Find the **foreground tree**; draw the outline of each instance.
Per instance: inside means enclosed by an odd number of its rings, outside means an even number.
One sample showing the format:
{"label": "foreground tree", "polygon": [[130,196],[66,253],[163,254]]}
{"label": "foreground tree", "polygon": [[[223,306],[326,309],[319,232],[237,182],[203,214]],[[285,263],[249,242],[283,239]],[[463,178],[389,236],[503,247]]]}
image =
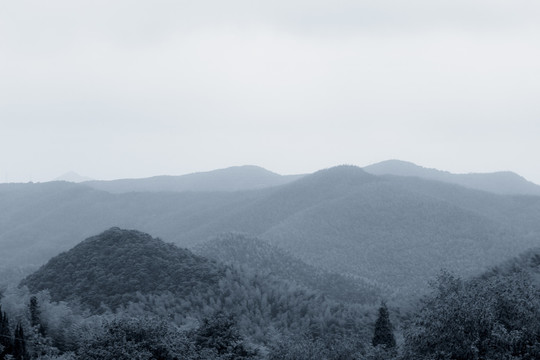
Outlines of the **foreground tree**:
{"label": "foreground tree", "polygon": [[7,315],[4,311],[3,313],[0,305],[0,350],[1,348],[0,355],[0,359],[4,359],[6,355],[11,354],[12,350],[12,341],[11,332],[9,324],[9,320]]}
{"label": "foreground tree", "polygon": [[41,313],[39,304],[36,296],[31,296],[30,299],[28,307],[29,308],[30,316],[30,322],[31,326],[37,328],[37,329],[41,335],[45,336],[46,335],[45,328],[41,320]]}
{"label": "foreground tree", "polygon": [[19,323],[16,328],[15,333],[14,339],[13,352],[12,351],[13,357],[17,360],[22,360],[29,359],[28,352],[27,354],[26,346],[25,337],[22,325]]}
{"label": "foreground tree", "polygon": [[249,359],[254,357],[256,353],[247,347],[240,333],[232,316],[218,313],[213,316],[204,319],[201,325],[194,334],[195,345],[199,353],[207,353],[206,357],[213,356],[220,359]]}
{"label": "foreground tree", "polygon": [[418,312],[405,333],[404,359],[450,359],[469,360],[488,359],[492,360],[513,359],[527,360],[540,359],[540,293],[526,274],[520,273],[509,276],[496,276],[486,279],[477,279],[466,281],[447,273],[443,273],[435,284],[433,294],[424,300],[422,309]]}
{"label": "foreground tree", "polygon": [[384,301],[379,309],[379,313],[378,318],[375,324],[374,335],[372,341],[372,345],[375,347],[380,345],[388,349],[395,348],[396,344],[395,338],[393,333],[393,329],[392,325],[390,321],[388,309]]}
{"label": "foreground tree", "polygon": [[193,359],[194,349],[184,333],[164,321],[148,318],[141,319],[123,318],[117,318],[104,324],[101,332],[93,335],[82,344],[78,350],[77,358],[81,360],[134,360],[153,359],[158,360]]}

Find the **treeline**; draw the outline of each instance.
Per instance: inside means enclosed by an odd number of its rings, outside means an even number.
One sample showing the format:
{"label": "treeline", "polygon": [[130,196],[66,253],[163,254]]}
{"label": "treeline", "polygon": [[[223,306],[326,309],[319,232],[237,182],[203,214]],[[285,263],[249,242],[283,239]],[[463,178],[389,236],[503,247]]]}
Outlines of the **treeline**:
{"label": "treeline", "polygon": [[[340,359],[365,360],[527,360],[540,359],[540,291],[526,271],[504,275],[494,275],[465,280],[448,273],[442,273],[433,284],[431,293],[422,300],[416,311],[408,314],[408,319],[399,326],[393,326],[397,319],[384,304],[363,329],[346,332],[347,324],[338,324],[335,329],[314,323],[307,327],[295,326],[281,329],[271,326],[258,338],[242,316],[216,308],[210,314],[196,318],[184,318],[180,323],[174,320],[174,314],[137,313],[136,306],[121,308],[115,313],[91,314],[75,306],[48,301],[46,291],[33,296],[23,289],[11,290],[4,294],[1,331],[2,359],[201,359],[336,360]],[[142,303],[149,307],[153,305],[150,300]],[[155,299],[154,306],[160,307],[159,302]],[[302,321],[291,317],[290,322]]]}
{"label": "treeline", "polygon": [[[359,334],[334,334],[330,336],[331,328],[321,330],[320,325],[314,326],[313,331],[306,329],[295,331],[274,328],[269,330],[264,341],[248,333],[242,318],[231,313],[216,311],[199,319],[190,318],[179,324],[167,316],[135,314],[124,308],[112,313],[92,314],[73,305],[69,306],[64,302],[51,302],[46,292],[31,296],[25,289],[9,289],[1,300],[5,308],[9,309],[9,317],[18,324],[14,327],[7,324],[2,350],[1,360],[8,359],[150,359],[166,360],[181,359],[191,360],[258,359],[281,359],[284,355],[299,353],[299,345],[328,355],[327,359],[352,358],[363,351],[365,338]],[[8,318],[7,312],[4,312],[4,319]],[[297,321],[291,317],[290,322]]]}
{"label": "treeline", "polygon": [[143,233],[112,228],[98,236],[87,239],[68,252],[58,255],[16,287],[0,291],[1,316],[0,321],[1,359],[197,359],[336,360],[521,360],[540,359],[540,296],[538,283],[534,281],[539,262],[537,256],[527,256],[520,266],[509,267],[504,271],[493,271],[476,278],[465,280],[447,273],[441,274],[434,283],[431,292],[408,313],[400,314],[397,308],[372,305],[339,302],[299,284],[250,267],[224,265],[198,256]]}
{"label": "treeline", "polygon": [[330,298],[341,302],[363,304],[377,304],[381,297],[381,291],[377,286],[359,278],[355,278],[341,274],[328,272],[321,268],[309,265],[285,251],[258,238],[240,233],[224,233],[209,241],[194,248],[196,254],[227,264],[239,265],[248,269],[255,269],[260,273],[266,273],[271,274],[278,278],[293,282],[304,287],[321,292]]}

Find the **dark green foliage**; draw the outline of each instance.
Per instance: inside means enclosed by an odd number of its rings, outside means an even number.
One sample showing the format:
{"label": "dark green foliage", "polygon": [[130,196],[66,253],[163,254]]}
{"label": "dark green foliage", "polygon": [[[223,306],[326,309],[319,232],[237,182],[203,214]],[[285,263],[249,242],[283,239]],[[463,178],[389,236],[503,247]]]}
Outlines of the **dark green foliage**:
{"label": "dark green foliage", "polygon": [[161,360],[194,359],[195,349],[184,333],[166,322],[149,318],[131,319],[118,318],[104,324],[100,332],[93,334],[83,342],[77,352],[78,360],[119,360],[146,359]]}
{"label": "dark green foliage", "polygon": [[36,296],[31,296],[30,299],[29,306],[28,306],[30,314],[30,324],[31,326],[36,328],[41,335],[45,336],[46,332],[46,330],[45,326],[42,322],[41,320],[39,304]]}
{"label": "dark green foliage", "polygon": [[[165,244],[144,234],[115,228],[84,242],[78,247],[41,269],[38,279],[45,273],[52,282],[55,278],[68,281],[58,285],[61,292],[81,288],[81,283],[96,292],[90,295],[82,293],[79,299],[84,306],[87,295],[107,299],[111,296],[106,277],[94,275],[105,272],[101,266],[129,283],[128,268],[139,278],[142,271],[149,271],[155,275],[154,282],[168,284],[165,272],[155,271],[146,262],[137,260],[144,256],[170,270],[182,267],[187,276],[174,278],[190,291],[175,290],[178,284],[171,280],[171,288],[160,288],[156,285],[142,284],[143,289],[153,289],[147,293],[135,292],[111,312],[102,313],[102,309],[90,306],[91,312],[77,310],[75,298],[68,298],[70,303],[52,304],[42,292],[32,299],[26,288],[18,289],[22,301],[11,292],[8,309],[21,309],[12,317],[22,322],[15,330],[15,337],[8,336],[10,348],[3,347],[4,354],[21,354],[21,344],[11,340],[24,339],[32,356],[44,355],[53,356],[63,351],[75,351],[80,359],[154,359],[219,360],[244,358],[342,360],[387,360],[399,357],[405,360],[537,360],[540,355],[540,296],[538,288],[523,269],[535,270],[538,263],[536,256],[527,256],[527,266],[511,267],[512,271],[492,272],[466,281],[448,274],[441,275],[432,295],[426,298],[419,312],[411,315],[402,348],[396,347],[386,305],[381,306],[373,337],[368,332],[366,312],[375,316],[375,310],[355,304],[338,303],[318,293],[266,273],[261,274],[253,269],[221,265]],[[47,337],[38,333],[35,324],[42,322],[49,324]],[[111,268],[106,263],[116,261],[124,255],[123,261]],[[7,315],[1,312],[0,325],[7,321]],[[69,265],[73,267],[72,275],[64,277]],[[198,271],[193,277],[191,266]],[[110,307],[116,303],[106,300]]]}
{"label": "dark green foliage", "polygon": [[292,281],[301,286],[318,291],[335,300],[354,303],[373,304],[380,299],[380,289],[361,280],[326,271],[318,267],[309,265],[280,249],[260,239],[243,234],[236,233],[220,234],[220,236],[195,248],[195,252],[203,256],[223,262],[253,269],[262,273],[267,273],[282,279]]}
{"label": "dark green foliage", "polygon": [[390,321],[388,309],[385,303],[383,303],[379,309],[379,314],[375,324],[374,333],[372,341],[372,345],[375,347],[380,345],[388,349],[393,348],[397,345],[395,339],[393,332],[393,328]]}
{"label": "dark green foliage", "polygon": [[137,299],[137,293],[150,294],[155,293],[170,292],[180,297],[196,292],[204,292],[215,286],[223,273],[223,269],[212,262],[194,255],[187,250],[182,250],[171,244],[167,244],[146,234],[136,231],[130,231],[113,228],[97,236],[87,239],[69,251],[50,260],[47,264],[24,280],[21,285],[27,285],[32,292],[48,289],[53,300],[78,300],[95,311],[104,305],[113,309]]}
{"label": "dark green foliage", "polygon": [[13,349],[12,351],[13,357],[17,360],[25,360],[29,358],[26,348],[26,344],[25,337],[22,325],[19,323],[15,329]]}
{"label": "dark green foliage", "polygon": [[24,283],[33,291],[49,289],[52,300],[79,302],[84,307],[89,307],[93,313],[100,313],[104,310],[98,306],[103,303],[113,310],[134,316],[155,315],[170,319],[179,324],[185,321],[188,317],[201,319],[221,310],[232,314],[238,319],[240,331],[261,342],[271,327],[281,330],[302,331],[316,328],[315,335],[321,337],[333,337],[364,332],[365,309],[358,305],[343,305],[328,299],[321,294],[266,274],[261,274],[252,269],[242,269],[221,265],[159,241],[139,232],[114,228],[96,237],[90,238],[66,253],[59,255],[38,271],[27,278]]}
{"label": "dark green foliage", "polygon": [[536,286],[540,287],[540,248],[536,247],[525,252],[516,257],[508,260],[484,273],[482,277],[486,279],[498,276],[506,276],[521,272],[526,272],[530,275]]}
{"label": "dark green foliage", "polygon": [[397,299],[404,293],[417,293],[425,288],[425,283],[442,267],[457,271],[464,276],[468,276],[521,252],[537,244],[540,231],[540,196],[505,196],[467,189],[459,186],[414,178],[372,176],[355,167],[338,167],[307,176],[293,183],[262,190],[231,192],[138,193],[112,194],[95,190],[83,185],[60,183],[28,184],[0,184],[0,242],[3,246],[0,260],[5,264],[41,264],[60,250],[66,250],[83,238],[115,225],[144,230],[185,247],[200,243],[217,234],[232,231],[245,232],[281,247],[313,266],[319,266],[336,273],[361,277],[391,293],[397,293]]}
{"label": "dark green foliage", "polygon": [[199,328],[191,332],[183,331],[168,322],[154,318],[124,318],[120,317],[104,323],[101,329],[84,340],[77,351],[78,358],[82,360],[92,360],[96,359],[107,360],[151,359],[158,360],[191,359],[196,360],[217,359],[221,360],[250,359],[255,357],[255,352],[248,350],[232,319],[227,316],[217,314],[204,320]]}
{"label": "dark green foliage", "polygon": [[319,338],[314,338],[308,334],[287,334],[277,341],[271,344],[268,360],[350,360],[363,359],[362,355],[364,348],[363,340],[353,336],[343,337],[329,341]]}
{"label": "dark green foliage", "polygon": [[204,318],[201,325],[196,331],[194,335],[195,345],[199,353],[215,353],[218,358],[224,360],[228,359],[232,360],[237,359],[249,359],[255,357],[256,352],[248,349],[245,344],[243,339],[232,316],[221,313],[216,313],[209,317]]}
{"label": "dark green foliage", "polygon": [[29,306],[30,318],[30,322],[31,326],[36,327],[41,325],[40,316],[40,312],[37,297],[35,296],[31,296]]}
{"label": "dark green foliage", "polygon": [[0,345],[1,349],[0,355],[0,359],[4,359],[4,355],[11,354],[13,345],[12,340],[11,331],[9,323],[8,315],[4,312],[3,313],[0,305]]}
{"label": "dark green foliage", "polygon": [[494,276],[487,279],[478,278],[466,281],[444,272],[439,278],[432,295],[425,299],[421,310],[414,317],[406,333],[404,359],[455,359],[464,360],[491,359],[495,360],[504,359],[540,359],[540,293],[538,288],[534,286],[526,273],[521,272],[508,276]]}

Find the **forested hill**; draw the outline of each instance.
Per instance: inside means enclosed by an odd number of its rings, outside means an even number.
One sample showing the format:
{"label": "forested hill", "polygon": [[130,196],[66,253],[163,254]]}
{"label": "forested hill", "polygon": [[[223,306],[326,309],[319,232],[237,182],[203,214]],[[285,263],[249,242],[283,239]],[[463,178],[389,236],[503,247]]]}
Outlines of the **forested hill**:
{"label": "forested hill", "polygon": [[192,247],[225,232],[242,232],[261,239],[284,250],[312,266],[334,273],[367,279],[383,288],[395,289],[397,298],[404,292],[418,293],[442,267],[466,276],[479,273],[538,244],[540,232],[540,197],[500,195],[451,184],[412,177],[372,175],[355,166],[339,166],[308,175],[288,184],[257,190],[230,192],[136,192],[116,194],[96,190],[84,185],[61,183],[0,185],[0,259],[7,267],[22,264],[41,264],[53,256],[74,246],[78,241],[112,226],[140,229],[183,247]]}
{"label": "forested hill", "polygon": [[96,180],[84,182],[84,184],[96,189],[114,193],[137,192],[154,192],[167,191],[172,192],[195,191],[234,191],[258,189],[276,186],[289,183],[303,176],[301,175],[280,175],[257,166],[247,166],[238,166],[222,169],[177,176],[157,176],[148,178],[134,179],[123,179],[107,181],[100,181]]}
{"label": "forested hill", "polygon": [[259,272],[271,274],[279,278],[295,282],[303,287],[319,291],[334,299],[351,303],[378,304],[382,295],[381,289],[363,279],[350,277],[326,271],[320,268],[307,264],[279,248],[275,247],[260,239],[239,233],[226,233],[219,236],[194,248],[194,252],[208,258],[214,259],[221,262],[249,268]]}
{"label": "forested hill", "polygon": [[355,304],[342,304],[327,298],[321,293],[278,278],[249,269],[238,269],[196,255],[138,231],[112,228],[96,236],[86,239],[72,249],[53,258],[45,265],[22,281],[20,285],[28,287],[32,294],[47,289],[53,301],[66,301],[70,304],[77,304],[95,314],[110,310],[133,316],[159,316],[183,325],[190,318],[201,319],[219,313],[225,313],[235,317],[243,332],[262,341],[277,330],[281,332],[309,333],[315,336],[364,337],[367,331],[366,321],[374,307]]}
{"label": "forested hill", "polygon": [[525,252],[494,267],[482,275],[485,277],[490,277],[498,275],[508,276],[517,273],[526,273],[532,277],[539,288],[540,288],[540,247],[536,247]]}
{"label": "forested hill", "polygon": [[137,292],[147,294],[169,291],[179,296],[185,296],[195,292],[204,292],[216,286],[217,282],[224,274],[224,268],[211,261],[193,254],[189,251],[153,238],[149,235],[135,230],[128,231],[117,228],[112,228],[98,235],[87,239],[70,250],[55,257],[37,271],[23,280],[22,285],[27,285],[32,292],[48,289],[54,301],[71,301],[78,300],[94,309],[98,309],[102,303],[113,309],[137,298]]}

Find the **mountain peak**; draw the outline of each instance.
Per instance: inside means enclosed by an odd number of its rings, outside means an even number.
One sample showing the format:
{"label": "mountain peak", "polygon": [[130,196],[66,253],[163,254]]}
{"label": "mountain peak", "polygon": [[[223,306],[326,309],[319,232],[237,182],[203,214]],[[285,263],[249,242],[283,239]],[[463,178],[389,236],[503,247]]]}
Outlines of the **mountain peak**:
{"label": "mountain peak", "polygon": [[385,175],[410,176],[416,176],[420,177],[431,176],[436,176],[441,173],[445,174],[449,174],[448,172],[430,168],[426,168],[411,162],[400,160],[395,159],[391,159],[370,165],[363,168],[366,172],[375,175]]}
{"label": "mountain peak", "polygon": [[337,166],[321,170],[306,176],[300,181],[305,182],[315,182],[340,183],[346,183],[355,184],[376,181],[377,177],[368,173],[358,166],[350,165],[339,165]]}
{"label": "mountain peak", "polygon": [[413,163],[399,160],[389,160],[363,167],[365,171],[371,174],[380,176],[387,175],[415,177],[460,185],[466,187],[501,194],[511,194],[540,195],[540,186],[528,181],[524,178],[517,174],[509,171],[504,171],[489,173],[478,173],[456,174],[445,171],[429,168],[422,167]]}
{"label": "mountain peak", "polygon": [[287,176],[283,176],[258,166],[250,165],[243,165],[204,172],[200,172],[177,176],[156,176],[148,178],[136,179],[123,179],[108,181],[93,181],[85,183],[88,186],[113,193],[138,192],[148,191],[152,192],[167,191],[179,192],[192,191],[207,192],[224,191],[231,192],[235,191],[259,189],[281,185],[296,180],[299,176],[291,175]]}
{"label": "mountain peak", "polygon": [[53,181],[64,181],[78,183],[88,181],[94,180],[88,177],[82,176],[77,173],[73,171],[70,171],[54,179]]}

